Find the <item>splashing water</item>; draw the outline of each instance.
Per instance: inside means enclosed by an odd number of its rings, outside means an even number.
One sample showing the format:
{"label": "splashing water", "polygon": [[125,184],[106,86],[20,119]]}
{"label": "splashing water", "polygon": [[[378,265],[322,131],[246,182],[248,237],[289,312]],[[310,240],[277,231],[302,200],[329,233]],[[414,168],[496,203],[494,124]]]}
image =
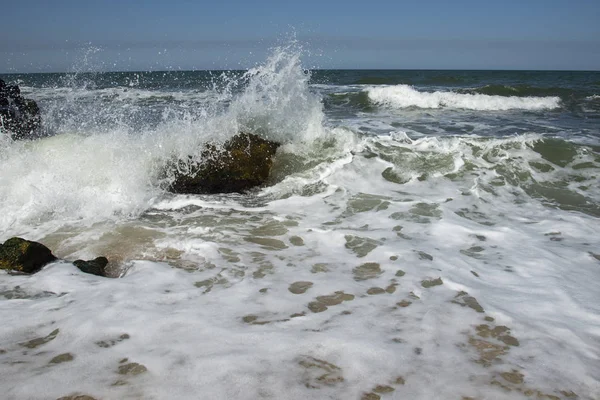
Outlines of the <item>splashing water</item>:
{"label": "splashing water", "polygon": [[199,157],[201,146],[208,141],[224,142],[239,131],[250,131],[284,144],[309,146],[316,139],[326,136],[327,131],[323,126],[324,116],[319,96],[309,91],[310,74],[303,69],[300,61],[301,49],[293,44],[275,49],[266,62],[240,75],[235,73],[225,74],[192,89],[176,91],[169,90],[151,91],[130,85],[103,88],[71,78],[69,85],[41,89],[39,95],[47,128],[55,133],[53,137],[33,143],[12,143],[1,150],[4,173],[0,181],[0,203],[6,212],[2,217],[2,226],[17,226],[63,218],[75,221],[81,219],[89,222],[122,216],[135,217],[148,208],[161,192],[161,175],[164,164],[174,158]]}

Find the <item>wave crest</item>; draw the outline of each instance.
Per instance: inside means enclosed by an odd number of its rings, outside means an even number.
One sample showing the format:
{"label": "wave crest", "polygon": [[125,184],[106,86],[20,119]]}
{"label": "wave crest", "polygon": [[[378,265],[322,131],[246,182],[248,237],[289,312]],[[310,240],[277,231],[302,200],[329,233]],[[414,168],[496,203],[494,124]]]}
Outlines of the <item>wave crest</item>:
{"label": "wave crest", "polygon": [[367,89],[369,99],[376,104],[396,108],[406,108],[413,107],[431,109],[446,108],[493,111],[516,110],[543,110],[560,108],[560,98],[555,96],[549,97],[529,97],[503,96],[480,94],[473,94],[437,91],[433,92],[421,92],[408,85],[397,85],[384,87],[374,87]]}

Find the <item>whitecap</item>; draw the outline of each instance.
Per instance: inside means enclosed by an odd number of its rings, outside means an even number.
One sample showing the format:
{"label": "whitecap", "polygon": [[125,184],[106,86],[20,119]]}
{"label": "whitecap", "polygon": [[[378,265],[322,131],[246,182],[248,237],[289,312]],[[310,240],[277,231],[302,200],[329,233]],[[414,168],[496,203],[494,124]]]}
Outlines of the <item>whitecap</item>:
{"label": "whitecap", "polygon": [[431,109],[446,108],[493,111],[516,110],[542,110],[560,108],[560,97],[537,97],[495,96],[480,94],[464,94],[440,91],[430,92],[422,92],[409,85],[396,85],[392,86],[379,86],[366,89],[371,102],[393,108],[406,108],[413,107]]}

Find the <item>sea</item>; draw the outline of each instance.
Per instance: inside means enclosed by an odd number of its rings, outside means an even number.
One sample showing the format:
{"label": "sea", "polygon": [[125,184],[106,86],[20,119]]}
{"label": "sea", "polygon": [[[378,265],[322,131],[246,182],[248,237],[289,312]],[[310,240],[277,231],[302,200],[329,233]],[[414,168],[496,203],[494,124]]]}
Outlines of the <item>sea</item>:
{"label": "sea", "polygon": [[[23,96],[36,100],[42,112],[43,138],[14,142],[5,131],[0,136],[0,242],[16,236],[46,244],[60,260],[31,275],[0,274],[0,398],[9,399],[389,399],[600,399],[600,71],[310,70],[303,63],[304,52],[295,45],[282,45],[248,71],[85,72],[1,75],[7,83],[20,85]],[[197,159],[207,143],[219,145],[239,132],[251,132],[280,144],[268,184],[244,194],[189,195],[169,193],[175,160]],[[107,256],[112,279],[82,273],[70,261]]]}

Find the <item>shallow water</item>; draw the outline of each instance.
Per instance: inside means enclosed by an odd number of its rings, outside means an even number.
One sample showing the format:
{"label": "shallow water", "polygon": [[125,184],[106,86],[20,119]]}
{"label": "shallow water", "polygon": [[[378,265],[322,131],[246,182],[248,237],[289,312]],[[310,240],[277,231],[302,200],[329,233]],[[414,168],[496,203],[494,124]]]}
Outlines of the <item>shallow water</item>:
{"label": "shallow water", "polygon": [[[600,394],[600,229],[597,222],[600,215],[600,119],[598,73],[556,73],[456,71],[304,71],[299,50],[292,46],[275,50],[264,64],[246,73],[147,73],[7,76],[5,80],[19,82],[25,95],[39,101],[49,137],[31,142],[13,142],[3,136],[0,151],[0,241],[16,235],[47,244],[63,260],[107,256],[117,280],[85,275],[66,262],[52,263],[33,276],[0,275],[0,385],[6,399],[46,399],[81,393],[100,399],[229,398],[433,399],[599,398]],[[164,191],[171,178],[163,169],[171,159],[191,155],[208,140],[221,142],[239,130],[250,130],[283,144],[276,157],[271,186],[243,195],[173,195]]]}

